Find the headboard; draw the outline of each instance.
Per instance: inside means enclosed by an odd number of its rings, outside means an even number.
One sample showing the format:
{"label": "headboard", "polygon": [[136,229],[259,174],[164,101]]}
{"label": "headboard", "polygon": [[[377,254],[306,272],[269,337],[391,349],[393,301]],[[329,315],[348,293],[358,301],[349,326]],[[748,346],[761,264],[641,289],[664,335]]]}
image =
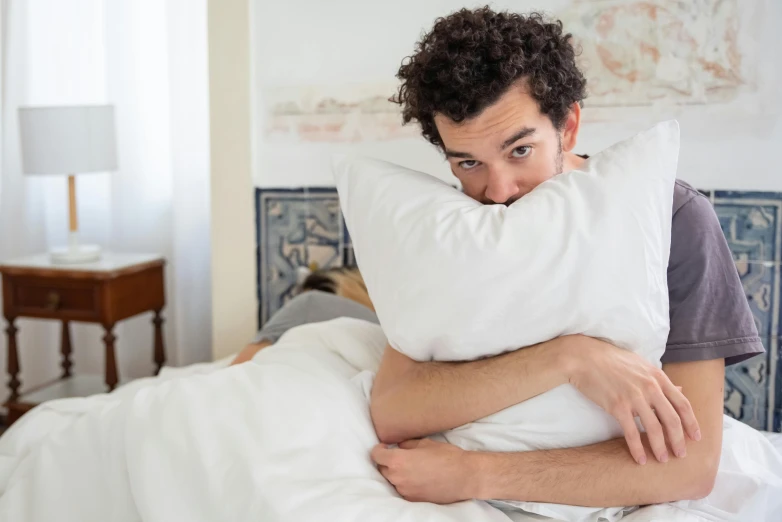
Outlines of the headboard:
{"label": "headboard", "polygon": [[[780,269],[782,265],[782,193],[722,191],[703,191],[714,206],[734,257],[748,299],[767,353],[726,369],[725,396],[725,412],[758,429],[782,431],[782,359],[779,348],[780,323]],[[355,266],[352,246],[342,218],[335,188],[256,189],[259,325],[264,322],[292,296],[298,279],[297,267],[314,265],[318,267]]]}
{"label": "headboard", "polygon": [[292,297],[298,280],[299,267],[322,268],[346,266],[356,266],[350,241],[341,213],[336,189],[320,187],[290,189],[256,189],[256,245],[259,312],[259,325],[261,325],[288,300]]}

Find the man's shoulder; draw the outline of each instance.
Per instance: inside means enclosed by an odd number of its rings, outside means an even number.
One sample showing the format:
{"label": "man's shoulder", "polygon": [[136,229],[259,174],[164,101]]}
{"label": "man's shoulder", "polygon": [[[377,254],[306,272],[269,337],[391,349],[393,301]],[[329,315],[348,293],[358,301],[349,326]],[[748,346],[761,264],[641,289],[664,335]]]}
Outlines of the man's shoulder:
{"label": "man's shoulder", "polygon": [[709,198],[686,182],[680,180],[676,180],[673,197],[672,228],[672,258],[678,253],[685,253],[697,248],[706,246],[705,243],[722,242],[723,237],[717,216]]}
{"label": "man's shoulder", "polygon": [[689,183],[677,179],[675,182],[673,197],[673,218],[686,205],[694,201],[695,199],[695,206],[703,206],[703,204],[709,204],[703,208],[710,208],[710,203],[707,197],[689,184]]}

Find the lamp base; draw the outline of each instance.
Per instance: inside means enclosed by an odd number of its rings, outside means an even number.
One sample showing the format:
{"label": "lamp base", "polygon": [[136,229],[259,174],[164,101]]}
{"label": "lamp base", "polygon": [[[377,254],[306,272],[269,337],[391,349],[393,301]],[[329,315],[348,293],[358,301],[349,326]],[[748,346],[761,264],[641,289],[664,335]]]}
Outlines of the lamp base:
{"label": "lamp base", "polygon": [[101,256],[101,250],[99,246],[95,245],[82,245],[72,245],[68,247],[55,248],[50,251],[50,256],[52,263],[59,264],[76,264],[93,262],[99,260]]}

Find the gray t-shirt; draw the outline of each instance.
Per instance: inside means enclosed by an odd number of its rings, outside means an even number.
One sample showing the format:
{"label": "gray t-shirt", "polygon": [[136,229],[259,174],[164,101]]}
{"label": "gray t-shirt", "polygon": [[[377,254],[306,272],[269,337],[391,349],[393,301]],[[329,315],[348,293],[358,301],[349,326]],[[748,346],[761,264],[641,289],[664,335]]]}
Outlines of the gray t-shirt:
{"label": "gray t-shirt", "polygon": [[374,312],[365,306],[347,298],[318,290],[309,290],[298,295],[288,302],[267,321],[251,342],[255,344],[263,342],[276,343],[283,334],[292,328],[306,324],[327,321],[342,317],[350,317],[367,321],[378,324],[378,319]]}
{"label": "gray t-shirt", "polygon": [[735,364],[765,351],[763,347],[734,261],[714,210],[707,198],[685,182],[677,181],[674,190],[671,247],[667,278],[669,287],[670,331],[665,352],[661,359],[663,363],[686,362],[724,358],[726,365]]}

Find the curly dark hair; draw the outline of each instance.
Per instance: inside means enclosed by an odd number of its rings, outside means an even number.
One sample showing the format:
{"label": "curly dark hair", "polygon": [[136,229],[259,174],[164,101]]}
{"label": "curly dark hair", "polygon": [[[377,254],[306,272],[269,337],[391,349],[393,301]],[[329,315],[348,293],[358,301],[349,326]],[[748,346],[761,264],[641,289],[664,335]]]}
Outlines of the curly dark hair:
{"label": "curly dark hair", "polygon": [[555,128],[561,129],[573,103],[582,101],[586,96],[586,80],[575,62],[576,53],[571,42],[572,34],[564,33],[561,21],[551,21],[538,12],[525,15],[503,11],[498,13],[487,7],[460,10],[446,17],[437,19],[432,30],[417,43],[414,54],[404,60],[396,76],[403,82],[391,101],[401,105],[404,125],[415,120],[421,124],[423,136],[436,146],[444,147],[433,119],[437,112],[458,123],[474,117],[499,99],[511,85],[523,78],[532,97],[538,102],[541,112],[549,117]]}

